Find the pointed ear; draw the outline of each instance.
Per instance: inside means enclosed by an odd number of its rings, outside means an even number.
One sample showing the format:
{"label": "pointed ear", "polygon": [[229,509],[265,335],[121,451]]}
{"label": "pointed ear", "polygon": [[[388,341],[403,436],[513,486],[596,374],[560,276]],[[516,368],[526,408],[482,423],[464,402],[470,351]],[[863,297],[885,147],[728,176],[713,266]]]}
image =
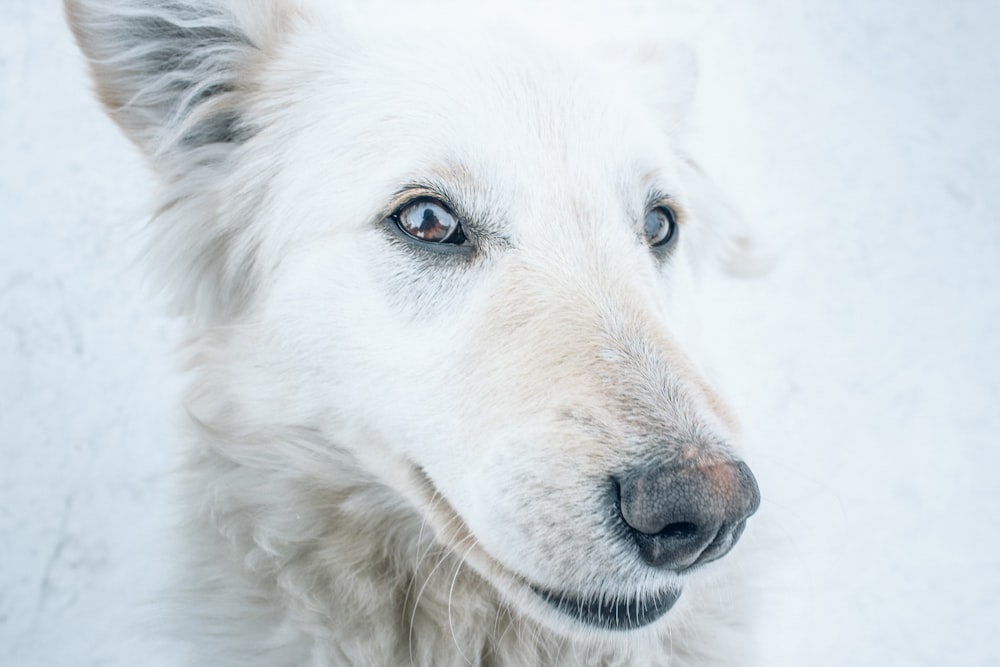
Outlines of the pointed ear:
{"label": "pointed ear", "polygon": [[253,222],[267,194],[263,185],[220,202],[224,188],[243,186],[243,178],[228,186],[226,180],[241,164],[230,159],[263,130],[252,111],[262,68],[288,39],[298,12],[298,0],[64,0],[67,16],[78,41],[90,63],[99,96],[109,114],[142,151],[166,188],[150,229],[150,257],[178,311],[203,321],[215,321],[239,312],[252,298],[260,281]]}
{"label": "pointed ear", "polygon": [[697,90],[698,74],[697,58],[693,50],[685,44],[671,39],[625,44],[620,43],[601,45],[599,53],[625,70],[639,95],[662,119],[670,133],[681,132],[689,119]]}
{"label": "pointed ear", "polygon": [[253,130],[241,113],[253,63],[274,47],[289,23],[294,4],[290,1],[256,0],[252,3],[236,0],[65,0],[65,10],[77,41],[90,62],[98,95],[111,116],[159,169],[185,153],[243,141]]}

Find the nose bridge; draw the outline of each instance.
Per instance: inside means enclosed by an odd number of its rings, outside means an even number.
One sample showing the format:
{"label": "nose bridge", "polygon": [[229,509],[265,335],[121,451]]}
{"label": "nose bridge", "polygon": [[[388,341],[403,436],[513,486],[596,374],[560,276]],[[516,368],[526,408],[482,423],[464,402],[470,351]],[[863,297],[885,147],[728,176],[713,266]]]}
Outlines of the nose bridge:
{"label": "nose bridge", "polygon": [[676,455],[713,459],[721,441],[737,430],[729,409],[669,327],[669,313],[654,301],[655,295],[636,290],[621,297],[616,306],[602,321],[602,342],[600,353],[610,384],[619,387],[624,411],[638,418],[635,428],[660,442],[673,441]]}
{"label": "nose bridge", "polygon": [[[669,330],[669,313],[661,304],[655,267],[634,243],[618,239],[601,245],[579,235],[562,244],[525,243],[502,259],[491,289],[478,312],[473,361],[469,366],[503,379],[519,375],[526,390],[523,411],[530,414],[552,406],[593,412],[596,419],[608,423],[628,441],[682,439],[694,446],[706,439],[694,437],[705,420],[727,432],[734,430],[729,412]],[[668,429],[677,432],[677,438],[663,432]]]}

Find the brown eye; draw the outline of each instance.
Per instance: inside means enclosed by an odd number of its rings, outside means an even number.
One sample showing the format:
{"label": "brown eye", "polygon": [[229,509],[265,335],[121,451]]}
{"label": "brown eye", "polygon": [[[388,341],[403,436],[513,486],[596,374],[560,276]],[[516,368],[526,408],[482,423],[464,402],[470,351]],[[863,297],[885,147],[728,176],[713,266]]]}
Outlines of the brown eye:
{"label": "brown eye", "polygon": [[665,245],[676,236],[676,214],[670,206],[659,206],[650,210],[646,215],[644,223],[644,231],[647,242],[651,247],[657,247]]}
{"label": "brown eye", "polygon": [[465,242],[466,238],[460,224],[453,214],[439,201],[428,198],[422,198],[409,203],[392,216],[400,230],[412,238],[431,243],[460,245]]}

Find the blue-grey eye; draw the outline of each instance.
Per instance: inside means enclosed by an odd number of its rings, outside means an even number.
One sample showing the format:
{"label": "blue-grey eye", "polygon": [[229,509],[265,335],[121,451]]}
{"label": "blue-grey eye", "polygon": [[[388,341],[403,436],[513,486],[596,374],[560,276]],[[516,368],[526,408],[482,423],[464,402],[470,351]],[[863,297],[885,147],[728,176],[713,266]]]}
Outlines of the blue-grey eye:
{"label": "blue-grey eye", "polygon": [[658,247],[666,245],[676,236],[677,231],[676,214],[670,206],[662,205],[650,210],[646,215],[644,223],[644,231],[647,242],[651,247]]}
{"label": "blue-grey eye", "polygon": [[431,243],[459,245],[465,243],[466,238],[460,224],[455,216],[440,201],[430,198],[421,198],[408,203],[392,216],[399,229],[412,238]]}

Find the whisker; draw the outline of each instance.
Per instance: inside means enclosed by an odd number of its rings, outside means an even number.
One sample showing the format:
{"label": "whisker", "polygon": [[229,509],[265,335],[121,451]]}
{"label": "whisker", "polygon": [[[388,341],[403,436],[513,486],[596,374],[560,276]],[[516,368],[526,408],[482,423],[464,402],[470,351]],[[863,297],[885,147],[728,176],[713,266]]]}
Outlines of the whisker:
{"label": "whisker", "polygon": [[[420,558],[421,564],[435,547],[441,548],[441,554],[436,563],[426,575],[422,584],[413,601],[408,627],[408,646],[411,662],[413,658],[413,651],[414,627],[421,597],[423,596],[436,572],[455,552],[453,545],[443,545],[432,543]],[[419,574],[419,567],[414,572],[414,576],[411,580],[411,586],[415,585],[416,579]],[[446,525],[459,521],[458,517],[453,517]]]}
{"label": "whisker", "polygon": [[452,613],[452,602],[456,583],[462,567],[469,553],[478,546],[478,540],[470,535],[462,540],[462,542],[471,541],[470,546],[458,560],[449,590],[447,608],[449,627],[453,642],[462,658],[470,665],[476,665],[464,652],[455,630]]}

